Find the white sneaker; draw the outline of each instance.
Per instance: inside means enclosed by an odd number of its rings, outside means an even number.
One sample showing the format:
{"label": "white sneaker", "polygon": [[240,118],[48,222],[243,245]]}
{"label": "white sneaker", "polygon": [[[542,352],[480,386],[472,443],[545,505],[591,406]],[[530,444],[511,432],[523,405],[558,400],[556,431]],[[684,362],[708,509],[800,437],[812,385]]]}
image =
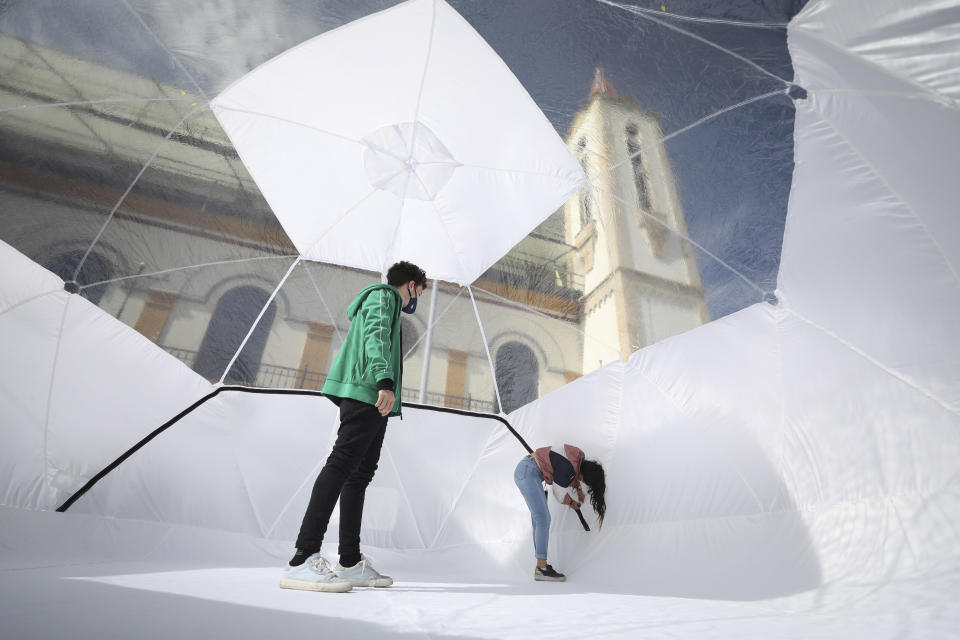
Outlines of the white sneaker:
{"label": "white sneaker", "polygon": [[347,568],[342,567],[339,562],[334,566],[333,570],[337,577],[347,581],[351,586],[358,587],[390,587],[393,583],[393,578],[380,574],[369,564],[368,560],[364,557],[354,566]]}
{"label": "white sneaker", "polygon": [[280,582],[280,588],[325,592],[346,592],[352,589],[351,583],[336,576],[328,563],[318,552],[308,558],[302,565],[290,568]]}

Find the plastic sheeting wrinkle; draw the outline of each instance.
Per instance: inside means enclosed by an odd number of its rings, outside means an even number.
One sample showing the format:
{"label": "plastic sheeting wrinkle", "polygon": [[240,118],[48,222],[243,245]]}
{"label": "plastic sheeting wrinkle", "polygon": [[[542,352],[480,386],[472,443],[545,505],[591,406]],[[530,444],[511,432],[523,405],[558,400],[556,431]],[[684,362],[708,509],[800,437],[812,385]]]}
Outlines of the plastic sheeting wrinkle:
{"label": "plastic sheeting wrinkle", "polygon": [[790,29],[803,33],[804,35],[821,43],[837,52],[849,57],[854,56],[863,63],[885,74],[893,77],[905,83],[920,89],[921,93],[928,95],[936,102],[954,110],[960,110],[960,101],[945,95],[932,88],[901,74],[870,59],[852,49],[844,48],[810,30],[806,29],[801,26],[791,26]]}
{"label": "plastic sheeting wrinkle", "polygon": [[786,307],[787,311],[799,319],[824,333],[880,369],[898,380],[919,391],[951,413],[960,416],[960,407],[955,407],[945,400],[941,399],[933,393],[907,377],[891,369],[860,349],[826,328],[807,318],[795,310]]}

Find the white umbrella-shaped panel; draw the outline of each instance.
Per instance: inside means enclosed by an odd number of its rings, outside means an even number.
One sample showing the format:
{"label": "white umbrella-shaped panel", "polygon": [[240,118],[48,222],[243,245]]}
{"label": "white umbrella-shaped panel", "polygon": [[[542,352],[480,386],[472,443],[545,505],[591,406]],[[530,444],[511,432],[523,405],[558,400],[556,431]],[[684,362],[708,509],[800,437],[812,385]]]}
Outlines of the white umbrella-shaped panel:
{"label": "white umbrella-shaped panel", "polygon": [[273,59],[236,82],[213,101],[212,108],[295,246],[305,258],[379,271],[400,258],[415,261],[433,277],[466,284],[472,282],[584,184],[582,170],[538,107],[499,57],[464,19],[441,0],[413,0],[317,37]]}

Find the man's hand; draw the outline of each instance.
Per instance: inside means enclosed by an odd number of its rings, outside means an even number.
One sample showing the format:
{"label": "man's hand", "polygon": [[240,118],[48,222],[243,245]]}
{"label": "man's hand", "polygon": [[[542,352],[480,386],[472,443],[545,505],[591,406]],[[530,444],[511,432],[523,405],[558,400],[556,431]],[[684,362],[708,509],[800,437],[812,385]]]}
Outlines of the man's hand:
{"label": "man's hand", "polygon": [[381,415],[386,417],[390,412],[395,402],[395,395],[393,391],[382,389],[378,393],[378,398],[375,405]]}
{"label": "man's hand", "polygon": [[575,501],[571,501],[570,505],[569,506],[573,509],[578,511],[581,507],[581,503],[579,503]]}

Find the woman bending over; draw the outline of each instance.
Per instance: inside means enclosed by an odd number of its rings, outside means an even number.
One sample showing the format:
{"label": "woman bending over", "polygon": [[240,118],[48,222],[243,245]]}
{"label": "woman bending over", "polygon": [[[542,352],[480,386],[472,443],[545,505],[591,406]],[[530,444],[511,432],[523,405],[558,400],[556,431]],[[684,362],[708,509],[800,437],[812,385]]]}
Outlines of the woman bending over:
{"label": "woman bending over", "polygon": [[554,497],[561,503],[578,510],[585,500],[582,484],[586,484],[592,506],[598,517],[601,528],[605,513],[605,476],[603,468],[597,461],[585,460],[584,452],[575,446],[564,444],[564,455],[552,451],[550,447],[543,447],[521,459],[515,470],[515,481],[531,513],[536,564],[534,579],[540,581],[565,581],[565,575],[556,571],[547,563],[547,554],[550,520],[550,515],[542,482],[552,486]]}

